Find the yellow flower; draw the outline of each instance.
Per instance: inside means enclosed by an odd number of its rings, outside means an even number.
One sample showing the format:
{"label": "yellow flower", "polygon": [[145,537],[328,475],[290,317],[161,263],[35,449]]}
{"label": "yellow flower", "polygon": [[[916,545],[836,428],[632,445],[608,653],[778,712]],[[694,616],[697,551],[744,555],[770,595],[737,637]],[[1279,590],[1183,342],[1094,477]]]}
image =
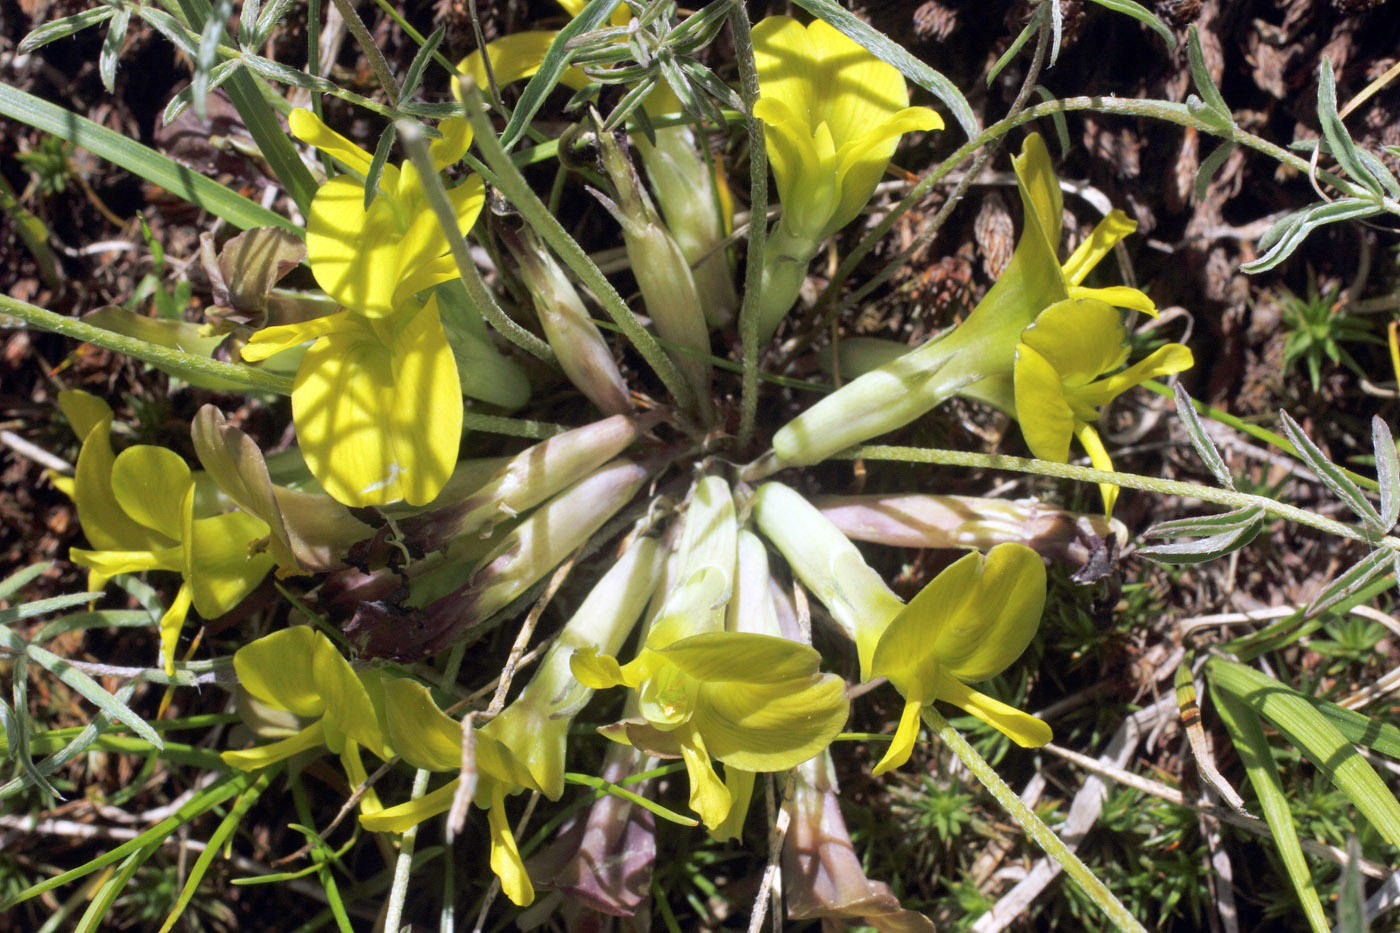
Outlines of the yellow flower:
{"label": "yellow flower", "polygon": [[1062,229],[1062,195],[1044,142],[1037,133],[1026,138],[1019,156],[1012,159],[1026,222],[1006,270],[962,324],[937,336],[920,347],[857,377],[804,412],[776,433],[773,444],[775,454],[769,470],[820,462],[840,451],[910,423],[955,394],[981,401],[1014,415],[1017,411],[1013,383],[1014,364],[1021,333],[1049,306],[1069,298],[1089,298],[1156,316],[1154,302],[1139,290],[1123,286],[1092,288],[1082,285],[1089,273],[1136,224],[1119,211],[1112,211],[1062,265],[1057,255]]}
{"label": "yellow flower", "polygon": [[[1100,418],[1100,409],[1124,392],[1155,376],[1179,372],[1193,365],[1192,351],[1180,344],[1168,344],[1122,372],[1100,379],[1100,375],[1119,369],[1127,360],[1126,332],[1116,311],[1100,299],[1067,299],[1050,306],[1022,334],[1016,350],[1014,377],[1016,415],[1028,445],[1037,458],[1067,463],[1071,435],[1079,440],[1096,468],[1110,472],[1114,467],[1092,422]],[[1114,484],[1101,484],[1106,514],[1110,515],[1119,489]]]}
{"label": "yellow flower", "polygon": [[683,758],[691,782],[690,805],[710,828],[721,826],[733,803],[732,791],[716,773],[710,759],[718,759],[729,769],[756,772],[784,771],[816,755],[834,739],[844,724],[849,710],[842,679],[819,672],[820,656],[813,648],[774,636],[735,632],[707,632],[657,646],[651,638],[633,661],[621,666],[613,657],[582,649],[572,656],[573,673],[583,685],[599,690],[623,684],[638,691],[641,717],[620,723],[605,734],[659,757]]}
{"label": "yellow flower", "polygon": [[[380,726],[381,715],[369,686],[353,669],[324,634],[309,626],[294,626],[257,639],[234,652],[234,666],[240,684],[257,703],[311,722],[295,733],[276,742],[244,750],[222,752],[221,757],[229,766],[248,771],[262,768],[322,744],[339,756],[353,787],[368,778],[358,750],[362,746],[386,761],[395,755]],[[370,794],[363,798],[366,813],[379,810],[378,800]]]}
{"label": "yellow flower", "polygon": [[[514,903],[524,907],[534,900],[534,891],[505,812],[505,797],[526,789],[541,790],[531,779],[528,767],[520,763],[496,741],[478,736],[476,744],[477,781],[473,800],[477,806],[488,810],[491,868],[501,881],[503,893]],[[413,767],[434,772],[459,772],[462,762],[460,723],[441,711],[425,687],[407,679],[397,678],[383,681],[384,727],[396,752]],[[419,798],[360,817],[361,824],[370,832],[401,832],[449,808],[461,779],[455,779]]]}
{"label": "yellow flower", "polygon": [[1045,601],[1046,573],[1038,554],[1022,544],[1003,544],[992,548],[985,558],[977,551],[965,556],[938,575],[885,628],[873,655],[872,676],[885,676],[905,698],[905,706],[896,735],[874,773],[879,775],[906,762],[918,733],[922,708],[938,699],[950,702],[993,726],[1024,747],[1037,747],[1051,740],[1051,730],[1044,722],[966,686],[996,676],[1020,655],[1036,633]]}
{"label": "yellow flower", "polygon": [[753,113],[767,125],[767,147],[784,211],[782,224],[791,232],[817,242],[853,220],[871,197],[904,132],[943,128],[939,115],[925,107],[909,107],[907,90],[902,74],[823,21],[817,20],[805,27],[790,17],[768,17],[754,26],[753,37],[761,95]]}
{"label": "yellow flower", "polygon": [[257,361],[313,339],[298,368],[292,395],[293,416],[302,453],[314,477],[333,498],[349,506],[383,505],[401,500],[420,506],[433,500],[451,475],[459,451],[464,405],[458,372],[433,296],[422,306],[409,299],[393,317],[370,318],[347,310],[305,322],[268,328],[256,332],[241,353],[246,360]]}
{"label": "yellow flower", "polygon": [[83,442],[74,479],[57,484],[75,501],[83,529],[96,550],[70,549],[70,560],[89,569],[89,588],[98,590],[115,574],[162,570],[180,573],[185,580],[160,622],[161,656],[166,673],[171,673],[180,630],[191,606],[208,620],[232,610],[261,581],[274,562],[261,546],[270,533],[267,524],[241,511],[195,518],[196,483],[188,466],[173,450],[141,444],[114,456],[109,440],[113,414],[107,403],[85,392],[73,390],[60,393],[60,405]]}
{"label": "yellow flower", "polygon": [[[374,201],[365,210],[363,178],[371,166],[373,156],[330,128],[308,110],[296,109],[288,116],[292,134],[338,160],[359,176],[337,175],[321,186],[313,199],[307,225],[307,256],[317,282],[341,304],[370,317],[389,316],[411,295],[458,275],[446,236],[426,201],[421,178],[413,164],[384,165]],[[461,160],[473,138],[466,118],[451,118],[439,125],[444,136],[429,145],[433,163],[438,171]],[[473,226],[484,200],[484,183],[475,175],[447,191],[463,235]]]}

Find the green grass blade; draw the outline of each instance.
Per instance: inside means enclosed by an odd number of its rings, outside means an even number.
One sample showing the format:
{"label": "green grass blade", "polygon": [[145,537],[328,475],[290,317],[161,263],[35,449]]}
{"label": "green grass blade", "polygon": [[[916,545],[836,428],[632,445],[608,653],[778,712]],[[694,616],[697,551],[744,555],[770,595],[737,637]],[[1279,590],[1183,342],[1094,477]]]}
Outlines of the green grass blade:
{"label": "green grass blade", "polygon": [[6,84],[0,84],[0,115],[44,131],[70,142],[157,185],[242,229],[271,225],[281,227],[304,237],[304,231],[288,220],[136,141],[106,128],[75,113]]}
{"label": "green grass blade", "polygon": [[20,41],[17,51],[22,55],[27,55],[54,41],[68,37],[84,29],[102,22],[114,16],[119,8],[112,6],[100,6],[73,15],[60,18],[43,24],[34,29]]}
{"label": "green grass blade", "polygon": [[167,933],[173,927],[185,910],[210,866],[225,842],[238,826],[247,812],[282,769],[278,766],[260,770],[256,782],[239,796],[230,811],[211,836],[189,873],[187,880],[174,906],[160,929],[160,933]]}
{"label": "green grass blade", "polygon": [[1207,664],[1207,670],[1215,686],[1234,695],[1269,722],[1294,745],[1340,790],[1345,794],[1390,845],[1400,847],[1400,804],[1373,768],[1338,729],[1300,693],[1256,670],[1221,658],[1213,658]]}
{"label": "green grass blade", "polygon": [[0,910],[5,910],[124,859],[130,854],[154,843],[158,844],[179,827],[193,820],[226,800],[250,787],[256,779],[253,775],[239,772],[228,774],[197,793],[174,813],[138,836],[80,866],[38,883],[0,902]]}
{"label": "green grass blade", "polygon": [[[58,596],[26,603],[16,607],[0,610],[0,626],[9,626],[16,622],[39,616],[98,598],[103,594],[99,592],[84,592]],[[4,643],[13,650],[23,651],[25,642],[7,630],[0,630],[0,638],[4,638]]]}
{"label": "green grass blade", "polygon": [[1325,933],[1329,928],[1296,832],[1277,768],[1259,719],[1246,704],[1227,691],[1214,691],[1216,709],[1230,736],[1258,798],[1281,858],[1297,893],[1305,915],[1314,933]]}
{"label": "green grass blade", "polygon": [[159,847],[160,842],[156,841],[131,853],[122,863],[118,870],[104,881],[91,899],[87,908],[74,929],[74,933],[94,933],[102,929],[103,921],[115,900],[125,889],[127,884],[138,870]]}

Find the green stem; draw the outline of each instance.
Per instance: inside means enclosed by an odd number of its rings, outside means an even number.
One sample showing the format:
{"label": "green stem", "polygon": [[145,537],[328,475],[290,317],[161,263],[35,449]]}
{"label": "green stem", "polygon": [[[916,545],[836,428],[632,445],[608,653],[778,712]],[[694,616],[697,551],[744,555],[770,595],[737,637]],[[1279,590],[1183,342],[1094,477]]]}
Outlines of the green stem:
{"label": "green stem", "polygon": [[[1218,422],[1270,445],[1293,457],[1301,459],[1301,456],[1294,445],[1287,438],[1247,421],[1230,413],[1192,398],[1193,406],[1197,412]],[[1169,399],[1174,399],[1174,390],[1169,386],[1156,380],[1145,380],[1140,386]],[[1347,476],[1354,482],[1371,491],[1378,491],[1379,484],[1373,479],[1343,468]]]}
{"label": "green stem", "polygon": [[488,415],[466,411],[463,417],[463,428],[529,439],[546,439],[571,429],[565,426],[547,422]]}
{"label": "green stem", "polygon": [[1329,534],[1377,546],[1400,550],[1400,538],[1390,537],[1378,539],[1366,529],[1329,519],[1310,511],[1284,504],[1270,498],[1183,482],[1133,474],[1107,471],[1029,458],[946,450],[874,445],[855,448],[840,455],[839,459],[865,459],[1015,471],[1097,484],[1106,483],[1153,492],[1162,495],[1174,495],[1222,505],[1232,508],[1257,507],[1274,516],[1314,528]]}
{"label": "green stem", "polygon": [[[401,837],[399,854],[396,860],[390,894],[385,913],[386,918],[383,929],[388,930],[398,930],[406,900],[410,878],[417,833],[421,824],[416,824],[404,831]],[[409,799],[414,800],[421,798],[426,792],[431,772],[421,769],[416,772]]]}
{"label": "green stem", "polygon": [[139,359],[179,376],[214,378],[240,383],[249,391],[291,395],[292,379],[243,365],[228,363],[156,345],[100,328],[77,319],[64,316],[5,295],[0,295],[0,312],[14,316],[35,327],[54,332]]}
{"label": "green stem", "polygon": [[473,304],[495,329],[518,347],[545,362],[554,363],[556,358],[548,345],[515,322],[501,309],[494,295],[482,279],[458,226],[458,220],[440,176],[432,160],[422,126],[411,119],[402,119],[395,124],[404,147],[420,176],[425,196],[448,243],[461,279]]}
{"label": "green stem", "polygon": [[654,337],[643,327],[598,267],[535,194],[501,143],[486,113],[480,92],[465,79],[461,84],[467,115],[472,124],[475,142],[494,174],[492,182],[591,292],[656,373],[680,409],[694,408],[694,394]]}
{"label": "green stem", "polygon": [[[1310,172],[1309,161],[1234,125],[1229,132],[1195,116],[1183,105],[1165,101],[1120,99],[1094,96],[1083,96],[1044,102],[997,122],[963,145],[926,176],[865,236],[842,262],[818,302],[819,307],[832,304],[842,286],[864,258],[905,214],[925,197],[928,191],[983,145],[1017,127],[1049,115],[1084,110],[1102,113],[1151,118],[1193,129],[1254,149],[1305,174]],[[836,314],[855,305],[887,281],[915,249],[923,246],[924,238],[919,236],[911,246],[889,263],[870,281],[841,301],[831,313]],[[1350,196],[1375,199],[1373,194],[1335,175],[1319,172],[1318,177]],[[1400,213],[1400,205],[1387,201],[1379,205],[1393,213]]]}
{"label": "green stem", "polygon": [[741,333],[743,367],[741,397],[741,416],[738,440],[740,450],[745,450],[753,437],[758,403],[758,388],[760,325],[758,310],[762,293],[763,267],[767,236],[766,219],[768,204],[766,146],[763,125],[751,114],[759,95],[759,85],[747,9],[741,2],[733,7],[728,16],[740,78],[740,92],[747,112],[744,117],[749,142],[751,215],[754,219],[748,235],[744,297],[738,315]]}
{"label": "green stem", "polygon": [[1112,892],[1078,857],[1014,792],[1002,779],[995,769],[982,758],[933,706],[929,705],[922,709],[923,720],[957,756],[1035,843],[1041,847],[1084,891],[1119,929],[1146,933],[1145,929]]}
{"label": "green stem", "polygon": [[388,97],[392,106],[397,107],[399,100],[399,86],[382,53],[350,0],[332,0],[340,11],[349,30],[374,70],[381,86]]}

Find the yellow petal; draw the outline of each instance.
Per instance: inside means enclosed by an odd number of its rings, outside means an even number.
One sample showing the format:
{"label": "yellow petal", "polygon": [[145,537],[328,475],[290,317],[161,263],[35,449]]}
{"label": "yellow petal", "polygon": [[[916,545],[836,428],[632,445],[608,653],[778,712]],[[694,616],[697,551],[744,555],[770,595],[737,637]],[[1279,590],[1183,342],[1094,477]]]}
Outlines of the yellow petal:
{"label": "yellow petal", "polygon": [[175,451],[149,445],[139,445],[122,452],[114,462],[112,472],[112,490],[125,511],[135,520],[169,538],[179,540],[183,535],[182,502],[192,484],[190,468]]}
{"label": "yellow petal", "polygon": [[327,335],[350,328],[358,327],[350,311],[340,311],[335,313],[299,323],[264,328],[254,333],[241,351],[243,359],[250,362],[262,361],[276,354]]}
{"label": "yellow petal", "polygon": [[735,767],[725,766],[725,785],[730,795],[732,802],[724,821],[710,831],[711,837],[718,841],[733,840],[741,840],[744,825],[750,805],[756,776],[754,772]]}
{"label": "yellow petal", "polygon": [[772,684],[755,685],[741,682],[703,684],[689,725],[702,736],[710,753],[726,765],[761,772],[786,770],[822,752],[842,729],[850,712],[843,679],[831,674]]}
{"label": "yellow petal", "polygon": [[113,493],[111,481],[115,458],[110,441],[112,413],[106,404],[85,393],[74,392],[61,397],[60,402],[74,427],[85,428],[73,479],[74,501],[83,530],[89,541],[97,551],[154,551],[169,547],[178,540],[178,536],[163,535],[129,516]]}
{"label": "yellow petal", "polygon": [[427,688],[407,678],[392,678],[384,680],[385,716],[384,724],[388,742],[400,756],[413,767],[426,770],[455,772],[460,769],[462,761],[462,735],[460,723],[443,713],[433,700]]}
{"label": "yellow petal", "polygon": [[435,296],[399,329],[389,349],[393,383],[393,405],[386,414],[396,462],[400,465],[400,484],[403,496],[410,505],[425,505],[438,495],[455,467],[461,442],[464,406],[456,362],[440,319]]}
{"label": "yellow petal", "polygon": [[[1089,423],[1077,422],[1074,433],[1090,457],[1091,463],[1096,469],[1113,472],[1113,464],[1096,430]],[[1105,516],[1110,519],[1120,489],[1116,484],[1102,483],[1099,486],[1105,507]]]}
{"label": "yellow petal", "polygon": [[921,697],[917,695],[906,700],[896,732],[883,757],[873,770],[873,775],[878,776],[903,765],[910,756],[919,733],[921,712],[923,704]]}
{"label": "yellow petal", "polygon": [[331,129],[309,109],[297,108],[288,113],[288,122],[292,133],[296,138],[321,150],[362,176],[367,176],[372,160],[371,155],[342,135]]}
{"label": "yellow petal", "polygon": [[1026,713],[972,689],[952,678],[948,678],[939,684],[936,698],[956,705],[1002,732],[1022,747],[1040,747],[1053,739],[1053,733],[1048,724]]}
{"label": "yellow petal", "polygon": [[1126,332],[1122,325],[1119,313],[1112,307],[1100,301],[1067,299],[1054,304],[1045,309],[1021,335],[1021,343],[1033,349],[1053,367],[1066,387],[1071,389],[1085,385],[1103,373],[1118,368],[1126,358]]}
{"label": "yellow petal", "polygon": [[1112,286],[1097,288],[1092,288],[1081,286],[1071,286],[1068,290],[1071,298],[1080,299],[1094,299],[1116,307],[1135,310],[1155,318],[1160,317],[1153,300],[1140,290],[1126,286]]}
{"label": "yellow petal", "polygon": [[192,595],[190,586],[187,582],[179,590],[161,619],[159,624],[161,647],[160,652],[165,674],[174,675],[174,659],[180,632],[189,611]]}
{"label": "yellow petal", "polygon": [[325,711],[325,702],[310,674],[312,660],[321,649],[320,642],[329,643],[326,637],[308,625],[299,625],[268,634],[241,647],[234,654],[234,666],[239,682],[254,698],[270,707],[289,711],[303,718],[318,718]]}
{"label": "yellow petal", "polygon": [[1028,346],[1021,344],[1016,349],[1014,376],[1016,416],[1028,446],[1036,458],[1063,463],[1068,461],[1070,440],[1074,426],[1073,412],[1064,397],[1064,391],[1059,374],[1045,358]]}
{"label": "yellow petal", "polygon": [[986,556],[978,582],[975,601],[953,624],[944,626],[939,633],[934,649],[944,672],[967,683],[981,682],[1000,673],[1021,655],[1036,633],[1043,613],[1046,589],[1046,573],[1043,561],[1033,549],[1018,543],[1003,543],[992,548]]}
{"label": "yellow petal", "polygon": [[625,682],[621,666],[615,658],[609,655],[599,654],[596,648],[591,646],[577,649],[570,657],[570,669],[574,677],[582,684],[590,689],[599,690],[623,685]]}
{"label": "yellow petal", "polygon": [[183,547],[178,545],[156,551],[96,551],[70,548],[69,558],[73,563],[87,568],[105,579],[124,573],[136,573],[151,570],[165,570],[181,572],[183,568]]}
{"label": "yellow petal", "polygon": [[[538,70],[557,32],[547,31],[526,31],[505,36],[487,43],[486,48],[498,89],[533,76]],[[459,71],[470,76],[475,84],[485,95],[488,81],[480,50],[463,58],[457,65]],[[592,82],[579,67],[568,67],[561,76],[560,83],[575,90],[580,90]],[[460,88],[455,80],[450,87],[455,98],[460,99]],[[619,9],[625,11],[625,5],[620,5]]]}
{"label": "yellow petal", "polygon": [[680,743],[680,752],[688,774],[690,786],[690,808],[701,816],[702,822],[709,828],[715,828],[723,823],[732,805],[732,797],[728,789],[714,769],[703,739],[691,730],[687,730]]}
{"label": "yellow petal", "polygon": [[220,757],[229,766],[245,771],[256,770],[286,759],[302,751],[320,746],[323,739],[321,724],[317,722],[289,737],[272,743],[244,750],[232,750],[222,752]]}
{"label": "yellow petal", "polygon": [[1120,210],[1114,209],[1096,225],[1089,237],[1079,245],[1063,266],[1066,283],[1072,286],[1079,286],[1095,265],[1108,255],[1114,245],[1136,230],[1137,223]]}
{"label": "yellow petal", "polygon": [[505,813],[504,800],[505,792],[503,787],[498,786],[492,795],[488,816],[490,835],[490,866],[501,882],[502,890],[510,901],[518,906],[526,906],[534,901],[534,889],[519,852]]}
{"label": "yellow petal", "polygon": [[265,549],[254,551],[255,543],[266,539],[270,533],[266,523],[244,512],[235,511],[228,513],[190,521],[185,551],[185,574],[192,591],[195,609],[206,619],[216,618],[231,610],[260,583],[274,563],[272,554]]}
{"label": "yellow petal", "polygon": [[[326,744],[333,752],[341,753],[348,742],[357,742],[384,758],[392,757],[388,750],[379,724],[380,720],[366,687],[349,663],[329,640],[318,632],[319,637],[310,661],[310,671],[313,688],[324,700],[323,724]],[[302,670],[306,670],[306,659],[301,659]]]}
{"label": "yellow petal", "polygon": [[396,460],[389,425],[395,403],[393,363],[389,351],[367,327],[355,326],[352,330],[330,334],[316,341],[304,356],[293,385],[292,408],[300,446],[309,470],[334,499],[350,506],[384,505],[403,498],[400,480],[402,465]]}
{"label": "yellow petal", "polygon": [[912,599],[885,628],[874,650],[870,675],[896,678],[896,687],[908,693],[911,688],[906,685],[928,658],[934,658],[940,635],[946,625],[956,626],[963,617],[977,615],[976,599],[982,571],[982,557],[975,551],[964,556],[943,570]]}
{"label": "yellow petal", "polygon": [[1081,389],[1077,394],[1088,404],[1096,406],[1106,405],[1121,394],[1149,379],[1184,371],[1194,365],[1194,358],[1190,349],[1180,344],[1173,343],[1159,348],[1147,357],[1125,370],[1107,377]]}
{"label": "yellow petal", "polygon": [[860,136],[843,137],[834,125],[831,133],[838,143],[844,139],[837,152],[836,174],[840,180],[840,206],[828,222],[826,232],[835,232],[858,216],[872,196],[898,146],[900,138],[904,133],[923,130],[942,129],[943,121],[934,111],[921,107],[911,107],[882,117],[879,122],[870,124]]}
{"label": "yellow petal", "polygon": [[441,138],[432,140],[429,147],[432,164],[439,171],[460,161],[472,142],[473,134],[470,123],[464,116],[446,118],[437,127],[443,134]]}
{"label": "yellow petal", "polygon": [[361,825],[370,832],[383,832],[400,833],[435,815],[447,811],[451,806],[460,780],[454,779],[447,784],[418,798],[396,806],[383,809],[375,813],[362,813],[359,818]]}
{"label": "yellow petal", "polygon": [[339,175],[318,188],[310,208],[307,224],[307,258],[318,284],[340,303],[363,314],[374,317],[388,316],[394,311],[393,297],[400,275],[399,253],[404,232],[417,217],[402,216],[393,198],[377,196],[367,212],[364,208],[364,185],[358,179]]}

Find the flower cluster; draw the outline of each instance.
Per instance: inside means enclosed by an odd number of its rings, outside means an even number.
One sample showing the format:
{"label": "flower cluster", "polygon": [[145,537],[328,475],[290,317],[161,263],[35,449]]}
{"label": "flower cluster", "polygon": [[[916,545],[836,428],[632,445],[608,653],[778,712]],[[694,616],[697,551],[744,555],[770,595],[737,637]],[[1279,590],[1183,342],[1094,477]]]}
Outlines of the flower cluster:
{"label": "flower cluster", "polygon": [[[1061,192],[1043,141],[1030,134],[1013,162],[1025,223],[1007,270],[963,323],[917,348],[877,349],[878,363],[841,362],[856,378],[775,430],[770,450],[742,466],[740,393],[722,382],[742,331],[769,340],[796,302],[813,256],[866,209],[903,136],[943,128],[935,111],[912,105],[901,73],[828,24],[774,16],[752,30],[760,92],[752,116],[764,125],[780,208],[742,315],[727,241],[734,211],[721,156],[710,153],[701,115],[680,123],[682,66],[667,58],[666,81],[636,88],[632,123],[591,115],[580,131],[599,156],[588,194],[631,277],[614,288],[583,251],[561,247],[562,226],[517,221],[540,210],[503,147],[480,146],[502,197],[477,230],[486,185],[456,168],[489,118],[474,111],[442,120],[428,149],[433,175],[373,156],[304,109],[290,112],[291,133],[340,167],[317,191],[307,214],[305,259],[320,290],[308,298],[315,313],[266,315],[274,282],[301,258],[297,247],[249,236],[230,256],[276,247],[239,297],[237,262],[208,263],[228,310],[220,323],[246,361],[290,374],[296,445],[270,455],[212,405],[199,410],[190,438],[202,472],[171,450],[144,444],[113,450],[113,410],[86,393],[65,392],[59,403],[82,444],[74,477],[58,481],[73,499],[91,547],[71,552],[97,588],[119,573],[173,571],[182,581],[160,625],[161,665],[170,672],[189,608],[208,619],[234,610],[273,570],[317,620],[262,634],[232,655],[245,727],[222,761],[244,772],[334,754],[360,801],[359,828],[399,834],[468,800],[485,813],[490,865],[511,903],[528,906],[540,887],[616,916],[634,913],[649,890],[655,816],[704,827],[715,839],[741,839],[757,775],[798,770],[787,851],[794,917],[864,917],[881,929],[931,928],[860,868],[837,808],[831,751],[852,713],[847,680],[888,685],[903,701],[874,775],[904,766],[935,703],[961,708],[1026,748],[1050,741],[1050,725],[989,695],[1038,632],[1046,596],[1046,560],[1084,560],[1085,540],[1127,533],[1111,516],[1117,487],[1104,485],[1105,515],[1082,516],[1039,505],[926,494],[811,500],[801,478],[769,479],[910,422],[956,394],[1014,416],[1034,456],[1064,462],[1075,439],[1099,468],[1113,468],[1096,424],[1109,402],[1144,380],[1190,367],[1191,351],[1170,343],[1129,367],[1124,311],[1156,314],[1150,298],[1132,287],[1088,285],[1090,272],[1135,225],[1115,210],[1063,261]],[[598,762],[606,782],[685,772],[689,815],[619,792],[580,810],[538,854],[517,842],[512,814],[524,794],[559,801],[580,778],[565,762]],[[852,540],[962,551],[907,603],[887,584]],[[458,67],[500,89],[535,74],[559,34],[527,31],[495,40]],[[561,81],[587,97],[600,60],[627,54],[638,31],[675,11],[631,3],[591,39],[593,69],[565,69]],[[494,627],[533,606],[491,705],[476,702]],[[462,460],[465,396],[496,406],[475,423],[530,439]],[[371,783],[363,755],[410,766],[437,785],[410,800]],[[497,322],[540,356],[524,365],[497,347],[484,322],[483,287],[509,299]],[[589,310],[593,300],[607,307],[675,396],[667,399]],[[806,593],[853,648],[846,666],[814,648]],[[520,656],[549,607],[566,606],[530,670]],[[470,233],[490,258],[489,286],[454,248]],[[538,421],[504,418],[533,394],[562,403]],[[596,734],[572,726],[597,692],[611,694]],[[578,754],[602,735],[607,754]]]}

